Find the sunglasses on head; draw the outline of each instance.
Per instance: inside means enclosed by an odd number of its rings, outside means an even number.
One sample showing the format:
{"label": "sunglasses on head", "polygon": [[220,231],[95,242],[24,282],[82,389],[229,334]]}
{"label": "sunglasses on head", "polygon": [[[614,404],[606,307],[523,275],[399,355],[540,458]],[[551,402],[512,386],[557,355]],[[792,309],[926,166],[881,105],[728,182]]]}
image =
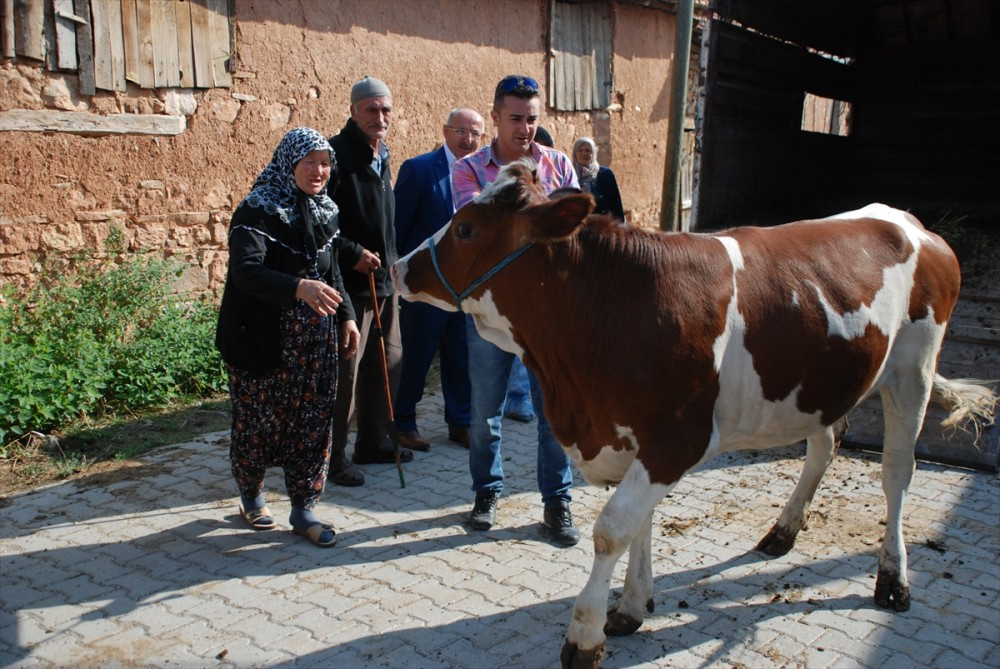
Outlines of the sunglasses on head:
{"label": "sunglasses on head", "polygon": [[502,94],[510,93],[516,91],[525,91],[537,93],[539,89],[538,83],[534,78],[518,75],[510,75],[501,80],[497,87],[497,93]]}

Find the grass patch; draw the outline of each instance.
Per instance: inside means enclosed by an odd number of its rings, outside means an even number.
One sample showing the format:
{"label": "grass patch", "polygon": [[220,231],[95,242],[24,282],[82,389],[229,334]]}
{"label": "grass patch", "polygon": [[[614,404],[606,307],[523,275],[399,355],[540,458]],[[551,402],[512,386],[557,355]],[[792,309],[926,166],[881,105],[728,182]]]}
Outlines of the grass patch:
{"label": "grass patch", "polygon": [[0,453],[0,497],[94,471],[104,471],[121,466],[160,446],[182,443],[206,433],[227,430],[231,427],[231,405],[228,395],[221,394],[209,398],[177,402],[165,409],[140,413],[124,418],[109,418],[101,421],[81,420],[46,435],[35,432],[5,446]]}

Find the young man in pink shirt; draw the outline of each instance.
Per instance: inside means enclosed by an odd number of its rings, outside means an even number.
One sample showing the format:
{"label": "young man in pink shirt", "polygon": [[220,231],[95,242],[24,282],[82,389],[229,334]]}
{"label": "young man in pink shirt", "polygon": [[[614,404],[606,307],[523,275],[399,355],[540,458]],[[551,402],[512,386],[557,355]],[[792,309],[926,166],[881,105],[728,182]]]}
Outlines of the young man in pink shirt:
{"label": "young man in pink shirt", "polygon": [[[534,140],[541,109],[541,99],[537,82],[530,77],[511,75],[501,80],[496,87],[491,117],[497,132],[496,138],[488,146],[458,161],[454,167],[452,189],[456,210],[474,199],[497,175],[503,165],[524,158],[530,158],[536,163],[538,179],[545,193],[566,187],[580,187],[570,157],[554,149],[538,144]],[[469,370],[471,384],[470,467],[476,499],[469,521],[473,528],[486,531],[495,523],[496,509],[503,486],[502,458],[500,453],[502,416],[510,372],[515,356],[480,337],[469,318],[468,332]],[[581,535],[574,526],[569,506],[573,477],[568,457],[553,436],[543,413],[541,392],[537,381],[529,369],[529,380],[533,402],[538,418],[538,484],[544,506],[544,527],[559,545],[576,545]]]}

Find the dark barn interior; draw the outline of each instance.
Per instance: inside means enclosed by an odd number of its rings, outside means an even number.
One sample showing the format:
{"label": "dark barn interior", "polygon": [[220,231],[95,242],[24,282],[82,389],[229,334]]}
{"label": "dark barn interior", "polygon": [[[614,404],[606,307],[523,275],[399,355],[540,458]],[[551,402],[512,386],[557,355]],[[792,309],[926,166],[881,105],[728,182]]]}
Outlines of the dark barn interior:
{"label": "dark barn interior", "polygon": [[1000,205],[1000,3],[988,0],[711,0],[702,53],[693,214],[695,228],[708,231],[743,224],[769,224],[836,213],[877,201],[914,212],[929,227],[951,220],[999,231]]}

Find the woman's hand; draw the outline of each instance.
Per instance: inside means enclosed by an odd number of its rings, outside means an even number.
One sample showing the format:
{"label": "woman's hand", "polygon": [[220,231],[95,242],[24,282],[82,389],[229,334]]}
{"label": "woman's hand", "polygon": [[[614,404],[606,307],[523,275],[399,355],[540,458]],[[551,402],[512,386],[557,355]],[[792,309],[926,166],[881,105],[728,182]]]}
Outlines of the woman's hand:
{"label": "woman's hand", "polygon": [[307,279],[301,279],[296,288],[295,297],[304,301],[318,314],[322,316],[329,316],[335,314],[339,305],[343,302],[343,298],[337,290],[322,281]]}
{"label": "woman's hand", "polygon": [[363,249],[361,259],[354,265],[353,269],[364,274],[369,274],[381,267],[381,262],[378,255],[366,249]]}
{"label": "woman's hand", "polygon": [[352,320],[344,322],[341,326],[340,338],[342,355],[343,359],[352,359],[358,350],[360,343],[360,333],[356,322]]}

